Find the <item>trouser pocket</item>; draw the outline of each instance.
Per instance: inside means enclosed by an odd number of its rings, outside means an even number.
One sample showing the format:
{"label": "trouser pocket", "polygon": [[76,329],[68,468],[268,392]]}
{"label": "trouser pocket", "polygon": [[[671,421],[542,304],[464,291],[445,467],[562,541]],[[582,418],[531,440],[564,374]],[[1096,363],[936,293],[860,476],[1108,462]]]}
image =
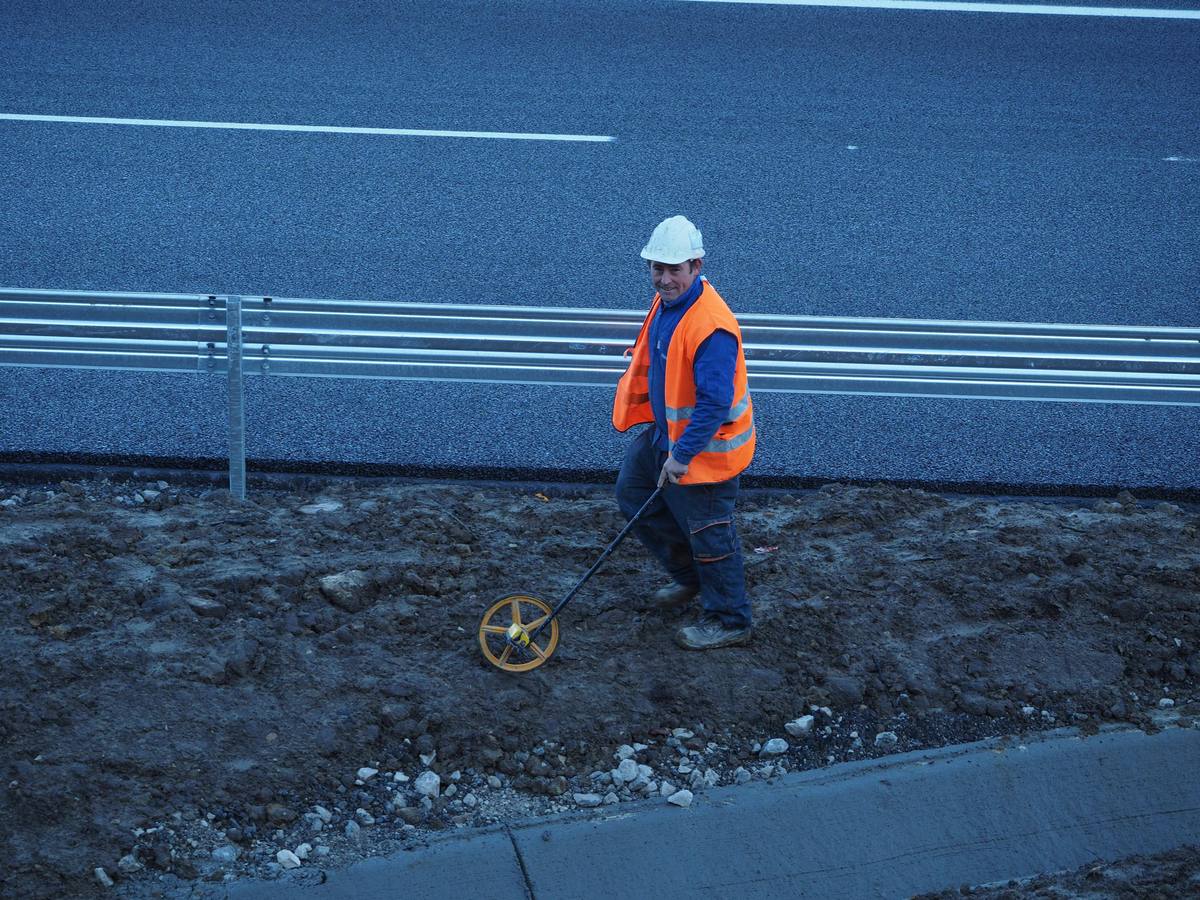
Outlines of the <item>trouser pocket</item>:
{"label": "trouser pocket", "polygon": [[697,563],[713,563],[733,556],[736,551],[735,539],[731,516],[715,519],[689,520],[689,536],[693,557]]}

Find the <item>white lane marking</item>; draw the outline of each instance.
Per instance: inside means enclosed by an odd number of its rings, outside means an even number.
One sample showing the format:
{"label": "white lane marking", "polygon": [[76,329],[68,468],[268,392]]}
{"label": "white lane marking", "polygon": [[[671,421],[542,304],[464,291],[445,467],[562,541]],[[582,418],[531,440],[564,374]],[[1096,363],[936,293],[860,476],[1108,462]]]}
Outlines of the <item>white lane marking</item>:
{"label": "white lane marking", "polygon": [[439,130],[336,126],[172,120],[0,113],[0,120],[81,124],[94,124],[271,131],[454,138],[474,138],[579,142],[612,142],[617,139],[612,136]]}
{"label": "white lane marking", "polygon": [[681,2],[738,3],[744,4],[915,10],[1028,14],[1200,20],[1200,10],[1072,6],[978,2],[951,2],[947,0],[678,0]]}

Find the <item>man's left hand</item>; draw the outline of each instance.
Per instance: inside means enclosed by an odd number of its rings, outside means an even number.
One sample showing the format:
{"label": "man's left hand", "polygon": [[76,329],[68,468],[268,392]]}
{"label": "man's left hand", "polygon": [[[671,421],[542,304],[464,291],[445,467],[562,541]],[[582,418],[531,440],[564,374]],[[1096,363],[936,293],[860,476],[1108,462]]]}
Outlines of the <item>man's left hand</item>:
{"label": "man's left hand", "polygon": [[680,480],[688,471],[690,465],[679,462],[672,456],[668,456],[663,467],[663,471],[671,483],[677,484]]}

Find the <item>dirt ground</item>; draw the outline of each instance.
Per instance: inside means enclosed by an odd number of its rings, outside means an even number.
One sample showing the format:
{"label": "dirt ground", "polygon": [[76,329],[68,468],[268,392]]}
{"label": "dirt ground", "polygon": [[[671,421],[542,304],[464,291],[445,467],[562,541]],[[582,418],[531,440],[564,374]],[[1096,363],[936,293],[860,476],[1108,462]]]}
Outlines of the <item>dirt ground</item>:
{"label": "dirt ground", "polygon": [[[1189,728],[1200,696],[1200,509],[1133,498],[1038,500],[953,496],[882,486],[744,492],[738,513],[757,630],[750,646],[700,654],[677,650],[671,634],[688,616],[650,610],[644,597],[663,581],[634,539],[626,543],[562,614],[562,643],[549,663],[530,674],[505,674],[484,663],[477,642],[478,619],[491,600],[516,590],[558,600],[623,525],[607,487],[308,479],[254,486],[246,503],[196,484],[98,478],[49,484],[0,483],[0,629],[4,661],[1,691],[0,893],[7,897],[155,896],[245,875],[278,875],[296,851],[301,872],[396,848],[438,829],[464,827],[602,802],[631,802],[868,756],[1068,725],[1090,730],[1114,720],[1150,727],[1151,714],[1169,712]],[[632,779],[613,778],[614,753],[634,756],[643,769]],[[1196,861],[1196,850],[1154,868],[1169,879]],[[771,737],[787,741],[785,752],[770,754]],[[814,715],[810,731],[793,720]]]}

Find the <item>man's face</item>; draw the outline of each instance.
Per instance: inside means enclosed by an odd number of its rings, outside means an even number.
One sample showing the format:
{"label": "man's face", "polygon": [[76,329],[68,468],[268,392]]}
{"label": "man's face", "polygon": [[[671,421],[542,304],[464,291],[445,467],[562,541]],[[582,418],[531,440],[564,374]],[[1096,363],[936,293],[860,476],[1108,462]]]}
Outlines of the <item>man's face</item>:
{"label": "man's face", "polygon": [[653,261],[649,263],[653,286],[660,295],[663,301],[668,303],[680,297],[690,289],[701,268],[701,261],[693,260],[678,264],[669,264]]}

